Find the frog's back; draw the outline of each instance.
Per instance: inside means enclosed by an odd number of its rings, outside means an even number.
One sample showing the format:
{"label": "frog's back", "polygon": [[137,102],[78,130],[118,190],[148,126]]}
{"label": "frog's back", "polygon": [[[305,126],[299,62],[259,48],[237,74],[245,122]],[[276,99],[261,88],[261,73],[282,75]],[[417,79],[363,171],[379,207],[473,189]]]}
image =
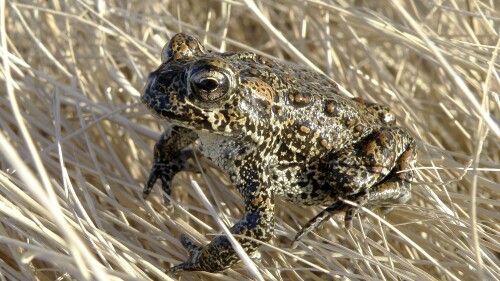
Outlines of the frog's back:
{"label": "frog's back", "polygon": [[249,52],[221,53],[216,54],[229,62],[237,70],[243,94],[241,98],[258,109],[259,120],[266,123],[268,135],[277,138],[277,152],[285,158],[289,155],[293,156],[292,162],[297,161],[311,162],[329,153],[335,153],[350,144],[357,142],[374,131],[385,125],[375,113],[369,109],[365,103],[347,97],[340,92],[337,84],[320,73],[308,69],[298,68],[277,62],[267,57]]}
{"label": "frog's back", "polygon": [[282,140],[281,149],[285,147],[295,154],[304,156],[306,160],[314,160],[326,154],[335,152],[350,144],[355,143],[383,125],[379,119],[360,102],[347,97],[340,92],[337,84],[323,75],[310,70],[293,68],[286,65],[276,64],[273,69],[275,82],[273,86],[279,98],[274,106],[273,113]]}

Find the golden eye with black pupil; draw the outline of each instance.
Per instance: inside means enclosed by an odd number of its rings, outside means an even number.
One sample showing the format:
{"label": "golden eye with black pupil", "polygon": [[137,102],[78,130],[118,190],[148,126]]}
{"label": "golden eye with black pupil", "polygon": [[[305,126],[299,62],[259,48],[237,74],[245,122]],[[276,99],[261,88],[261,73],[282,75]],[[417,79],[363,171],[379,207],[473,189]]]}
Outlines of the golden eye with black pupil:
{"label": "golden eye with black pupil", "polygon": [[190,83],[190,87],[193,94],[202,100],[206,102],[210,102],[217,101],[229,92],[231,86],[231,82],[227,74],[222,71],[215,69],[201,69],[191,74],[189,79]]}

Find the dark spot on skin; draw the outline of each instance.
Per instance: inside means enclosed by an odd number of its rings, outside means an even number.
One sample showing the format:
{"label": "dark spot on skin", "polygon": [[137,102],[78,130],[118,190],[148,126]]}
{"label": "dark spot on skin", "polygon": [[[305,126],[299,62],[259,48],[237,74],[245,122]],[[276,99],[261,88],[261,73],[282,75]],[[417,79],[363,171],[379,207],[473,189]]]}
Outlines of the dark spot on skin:
{"label": "dark spot on skin", "polygon": [[353,136],[357,138],[357,137],[361,136],[362,132],[363,134],[364,129],[363,125],[359,124],[357,124],[354,128]]}
{"label": "dark spot on skin", "polygon": [[355,125],[357,121],[356,118],[352,117],[347,117],[345,121],[346,126],[349,128]]}
{"label": "dark spot on skin", "polygon": [[333,143],[331,144],[330,145],[332,150],[336,151],[338,148],[338,144],[337,143]]}
{"label": "dark spot on skin", "polygon": [[258,61],[263,64],[264,64],[269,67],[271,68],[274,67],[274,63],[268,58],[264,56],[258,56]]}
{"label": "dark spot on skin", "polygon": [[328,101],[325,106],[325,113],[330,116],[335,115],[337,110],[337,106],[336,102],[332,101]]}
{"label": "dark spot on skin", "polygon": [[283,113],[283,111],[281,107],[279,106],[275,105],[273,106],[272,107],[272,111],[275,116],[280,117]]}
{"label": "dark spot on skin", "polygon": [[365,100],[360,98],[353,98],[352,100],[362,105],[365,105]]}
{"label": "dark spot on skin", "polygon": [[324,139],[323,138],[320,142],[322,147],[326,149],[330,149],[329,143],[328,140]]}
{"label": "dark spot on skin", "polygon": [[299,131],[305,134],[309,134],[311,131],[312,130],[308,127],[303,125],[301,125],[299,129],[301,130]]}
{"label": "dark spot on skin", "polygon": [[303,107],[309,105],[311,101],[311,96],[308,94],[301,93],[297,93],[289,95],[291,101],[292,100],[295,105],[299,107]]}

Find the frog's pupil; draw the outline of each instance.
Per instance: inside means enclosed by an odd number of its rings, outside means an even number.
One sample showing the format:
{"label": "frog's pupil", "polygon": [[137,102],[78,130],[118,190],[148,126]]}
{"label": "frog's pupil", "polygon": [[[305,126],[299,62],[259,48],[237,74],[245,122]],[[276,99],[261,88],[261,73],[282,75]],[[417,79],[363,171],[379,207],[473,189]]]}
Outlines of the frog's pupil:
{"label": "frog's pupil", "polygon": [[202,90],[204,90],[208,92],[210,92],[218,88],[218,81],[217,81],[213,79],[203,79],[197,83],[197,87]]}

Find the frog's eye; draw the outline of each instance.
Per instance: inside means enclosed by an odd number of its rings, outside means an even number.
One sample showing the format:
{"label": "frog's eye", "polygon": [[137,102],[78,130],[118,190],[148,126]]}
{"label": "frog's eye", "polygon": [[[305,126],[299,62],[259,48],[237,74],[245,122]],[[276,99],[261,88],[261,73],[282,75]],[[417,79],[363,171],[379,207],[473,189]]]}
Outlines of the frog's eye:
{"label": "frog's eye", "polygon": [[192,93],[198,97],[202,100],[206,102],[210,102],[217,101],[225,95],[230,91],[232,82],[227,73],[221,70],[215,69],[203,69],[191,74],[189,80]]}
{"label": "frog's eye", "polygon": [[197,56],[201,56],[207,52],[204,47],[195,37],[189,34],[185,33],[179,33],[174,35],[170,41],[163,48],[161,54],[161,62],[164,63],[170,60],[180,60],[193,58]]}

